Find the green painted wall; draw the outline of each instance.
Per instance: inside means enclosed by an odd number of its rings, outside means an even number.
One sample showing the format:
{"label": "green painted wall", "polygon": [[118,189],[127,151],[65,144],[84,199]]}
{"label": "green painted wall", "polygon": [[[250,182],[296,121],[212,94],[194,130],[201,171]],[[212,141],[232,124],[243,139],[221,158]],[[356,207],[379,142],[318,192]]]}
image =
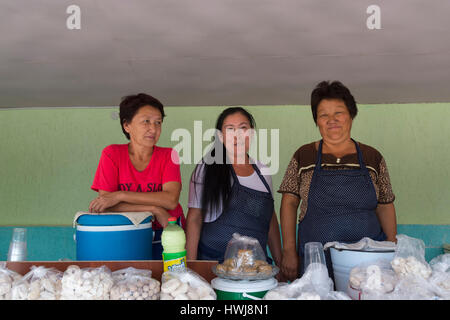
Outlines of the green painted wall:
{"label": "green painted wall", "polygon": [[[19,225],[66,226],[71,225],[73,216],[77,211],[86,210],[90,201],[96,195],[90,188],[102,148],[109,144],[126,142],[117,120],[110,116],[118,108],[51,108],[47,109],[0,109],[0,225]],[[355,139],[375,147],[383,154],[387,162],[395,194],[398,222],[402,224],[450,224],[450,169],[448,165],[450,158],[450,127],[447,122],[450,117],[450,103],[427,104],[359,105],[359,113],[354,122],[352,134]],[[280,164],[278,172],[273,178],[274,190],[278,188],[290,158],[298,147],[320,137],[312,119],[309,106],[253,106],[246,108],[253,114],[260,129],[280,129]],[[217,116],[224,107],[166,107],[166,116],[159,146],[173,146],[179,143],[170,141],[172,131],[178,128],[187,128],[193,136],[194,120],[203,120],[203,130],[213,127]],[[180,201],[186,213],[188,183],[194,164],[182,165],[183,190]],[[277,192],[275,208],[279,211],[281,196]],[[209,145],[205,140],[203,147]]]}

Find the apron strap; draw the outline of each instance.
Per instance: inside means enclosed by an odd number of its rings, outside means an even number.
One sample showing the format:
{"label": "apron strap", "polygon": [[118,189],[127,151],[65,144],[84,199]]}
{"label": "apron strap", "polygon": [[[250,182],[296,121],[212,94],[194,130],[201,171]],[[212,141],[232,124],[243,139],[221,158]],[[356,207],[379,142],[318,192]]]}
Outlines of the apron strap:
{"label": "apron strap", "polygon": [[319,147],[318,148],[316,164],[315,166],[315,170],[321,170],[322,151],[322,149],[323,139],[321,139],[319,143]]}
{"label": "apron strap", "polygon": [[355,144],[358,155],[359,164],[361,169],[364,170],[366,169],[365,162],[364,164],[362,153],[357,142],[355,140],[351,139]]}
{"label": "apron strap", "polygon": [[[262,175],[259,169],[255,163],[251,163],[252,166],[260,179],[264,185],[267,190],[267,191],[271,196],[271,190],[266,180]],[[240,186],[239,180],[236,174],[232,165],[230,165],[230,171],[231,171],[234,182],[235,183],[237,182]]]}
{"label": "apron strap", "polygon": [[266,180],[262,174],[261,173],[259,169],[256,164],[252,164],[252,165],[254,169],[258,175],[260,179],[266,188],[269,194],[271,194],[271,190]]}
{"label": "apron strap", "polygon": [[240,185],[239,180],[237,177],[237,176],[232,165],[233,164],[225,164],[227,165],[231,168],[230,169],[233,179],[233,183],[238,183],[236,184]]}

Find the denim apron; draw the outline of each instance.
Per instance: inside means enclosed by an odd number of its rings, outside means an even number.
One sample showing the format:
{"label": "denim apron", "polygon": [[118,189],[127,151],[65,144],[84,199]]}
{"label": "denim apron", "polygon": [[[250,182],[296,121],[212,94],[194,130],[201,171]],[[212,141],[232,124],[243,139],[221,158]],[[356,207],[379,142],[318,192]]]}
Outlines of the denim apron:
{"label": "denim apron", "polygon": [[266,255],[268,262],[271,263],[271,259],[267,255],[267,242],[270,223],[274,210],[274,201],[268,185],[265,179],[260,172],[256,165],[252,164],[255,171],[267,189],[267,192],[258,191],[241,185],[232,167],[231,168],[233,183],[228,200],[228,205],[224,205],[224,209],[220,216],[215,221],[203,223],[198,247],[198,260],[217,260],[222,264],[227,246],[232,237],[232,234],[236,232],[242,235],[249,236],[257,239]]}
{"label": "denim apron", "polygon": [[[386,237],[381,228],[375,212],[378,203],[375,189],[368,171],[363,161],[361,150],[356,142],[352,139],[356,147],[360,167],[357,169],[325,170],[321,167],[323,139],[320,141],[317,158],[308,196],[308,205],[305,217],[298,225],[300,266],[300,276],[304,271],[304,247],[307,242],[320,242],[324,244],[331,241],[354,243],[366,237],[379,241],[384,241]],[[325,255],[329,276],[334,280],[330,251],[325,249]]]}

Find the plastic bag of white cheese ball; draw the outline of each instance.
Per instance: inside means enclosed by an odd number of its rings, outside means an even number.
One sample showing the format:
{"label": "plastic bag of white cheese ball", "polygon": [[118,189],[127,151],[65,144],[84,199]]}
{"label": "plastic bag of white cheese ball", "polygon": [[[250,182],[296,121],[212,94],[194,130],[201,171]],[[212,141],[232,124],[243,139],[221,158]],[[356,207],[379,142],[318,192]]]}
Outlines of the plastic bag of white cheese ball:
{"label": "plastic bag of white cheese ball", "polygon": [[402,234],[396,236],[398,241],[395,256],[391,263],[393,270],[401,277],[407,276],[420,277],[426,279],[431,276],[432,270],[425,259],[425,243],[420,239],[413,238]]}
{"label": "plastic bag of white cheese ball", "polygon": [[438,256],[432,259],[429,264],[432,269],[435,273],[435,271],[450,273],[450,253],[446,253]]}
{"label": "plastic bag of white cheese ball", "polygon": [[63,274],[62,283],[61,300],[109,300],[110,295],[110,291],[113,285],[113,281],[111,272],[105,265],[98,268],[85,268],[81,269],[78,265],[70,265]]}
{"label": "plastic bag of white cheese ball", "polygon": [[162,274],[161,294],[160,297],[161,300],[216,300],[217,296],[209,283],[202,277],[187,267],[186,271],[172,272],[174,271],[167,271]]}
{"label": "plastic bag of white cheese ball", "polygon": [[110,292],[110,300],[158,300],[160,295],[160,282],[157,280],[151,277],[152,273],[151,270],[141,269],[136,269],[131,267],[112,272],[114,284]]}
{"label": "plastic bag of white cheese ball", "polygon": [[375,299],[379,296],[380,300],[385,294],[393,291],[398,280],[395,273],[392,269],[389,261],[383,260],[378,260],[376,261],[366,262],[355,267],[351,270],[349,278],[349,286],[356,290],[360,290],[362,294],[360,299]]}
{"label": "plastic bag of white cheese ball", "polygon": [[435,287],[431,283],[422,277],[415,276],[411,275],[401,276],[393,292],[385,295],[383,298],[385,300],[438,300],[442,299],[436,292]]}
{"label": "plastic bag of white cheese ball", "polygon": [[416,276],[411,274],[405,276],[397,277],[398,282],[396,283],[395,288],[392,292],[381,294],[365,293],[361,299],[368,300],[376,299],[380,300],[446,300],[450,299],[450,290],[445,290],[445,285],[446,277],[441,277],[443,273],[433,273],[433,275],[427,279],[420,276]]}
{"label": "plastic bag of white cheese ball", "polygon": [[428,278],[428,281],[432,287],[437,296],[445,300],[450,300],[450,272],[433,271],[432,277]]}
{"label": "plastic bag of white cheese ball", "polygon": [[22,279],[22,275],[14,271],[7,268],[5,262],[1,263],[0,264],[0,300],[8,300],[12,299],[12,288],[16,282],[20,281]]}
{"label": "plastic bag of white cheese ball", "polygon": [[435,286],[435,290],[440,297],[446,300],[450,300],[450,253],[446,253],[438,256],[432,259],[429,264],[432,268],[433,272],[430,278],[428,279],[431,284]]}
{"label": "plastic bag of white cheese ball", "polygon": [[59,300],[60,297],[62,272],[54,268],[47,268],[43,266],[32,266],[29,272],[19,281],[14,284],[12,288],[12,300]]}

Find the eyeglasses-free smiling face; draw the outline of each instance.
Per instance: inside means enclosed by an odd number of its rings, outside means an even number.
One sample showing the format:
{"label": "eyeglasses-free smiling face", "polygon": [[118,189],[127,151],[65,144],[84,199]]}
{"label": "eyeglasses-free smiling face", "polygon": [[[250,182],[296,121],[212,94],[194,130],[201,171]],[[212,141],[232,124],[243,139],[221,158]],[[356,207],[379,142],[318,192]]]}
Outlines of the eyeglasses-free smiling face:
{"label": "eyeglasses-free smiling face", "polygon": [[244,155],[249,151],[250,145],[250,141],[252,130],[250,122],[246,116],[239,112],[237,112],[228,116],[224,119],[221,132],[223,136],[221,140],[224,144],[226,149],[235,156],[240,156]]}
{"label": "eyeglasses-free smiling face", "polygon": [[335,143],[342,142],[349,139],[351,135],[352,119],[348,110],[348,109],[343,101],[338,99],[323,99],[319,104],[317,108],[317,125],[323,140]]}
{"label": "eyeglasses-free smiling face", "polygon": [[123,126],[127,133],[129,133],[131,142],[141,146],[152,147],[156,144],[159,139],[161,133],[162,123],[162,117],[161,112],[156,108],[148,105],[140,108],[129,123],[125,122]]}

